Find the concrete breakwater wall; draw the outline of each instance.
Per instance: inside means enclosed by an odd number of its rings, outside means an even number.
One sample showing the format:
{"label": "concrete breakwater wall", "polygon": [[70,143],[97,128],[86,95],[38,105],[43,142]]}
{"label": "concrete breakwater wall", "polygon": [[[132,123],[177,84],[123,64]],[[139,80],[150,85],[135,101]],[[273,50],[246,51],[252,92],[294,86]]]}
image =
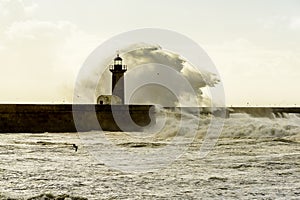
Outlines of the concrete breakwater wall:
{"label": "concrete breakwater wall", "polygon": [[[52,104],[0,104],[0,133],[32,133],[55,132],[71,132],[96,130],[111,131],[118,131],[122,130],[129,131],[139,131],[143,127],[155,122],[154,109],[151,109],[152,105],[104,105],[82,104],[79,105],[63,104],[56,105]],[[117,124],[114,118],[116,118],[118,123]]]}
{"label": "concrete breakwater wall", "polygon": [[246,113],[253,117],[265,117],[272,118],[281,117],[285,114],[283,113],[300,113],[300,107],[229,107],[228,110],[229,110],[229,114],[238,113]]}

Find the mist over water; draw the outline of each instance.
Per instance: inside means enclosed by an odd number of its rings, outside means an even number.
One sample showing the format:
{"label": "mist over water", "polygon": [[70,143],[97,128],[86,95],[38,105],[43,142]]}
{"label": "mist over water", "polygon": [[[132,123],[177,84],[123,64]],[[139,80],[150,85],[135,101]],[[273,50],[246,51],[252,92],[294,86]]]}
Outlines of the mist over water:
{"label": "mist over water", "polygon": [[[226,119],[219,138],[229,138],[236,139],[240,138],[259,139],[285,138],[285,137],[299,142],[300,126],[300,115],[293,113],[282,113],[280,118],[270,111],[269,113],[264,112],[262,113],[254,113],[259,117],[254,117],[246,113],[231,113],[229,118]],[[191,107],[191,112],[179,108],[171,109],[161,108],[157,111],[157,122],[164,121],[164,127],[153,135],[158,139],[165,139],[172,138],[176,136],[189,137],[194,137],[197,139],[202,139],[206,134],[211,122],[214,117],[213,115],[201,111],[197,114],[193,113]],[[191,126],[197,122],[198,126],[196,133],[191,132]],[[178,130],[180,126],[183,131],[178,136]]]}
{"label": "mist over water", "polygon": [[[9,198],[28,198],[43,195],[35,199],[43,199],[48,193],[55,197],[64,194],[74,197],[93,199],[104,199],[115,198],[119,199],[188,198],[234,198],[238,199],[261,198],[279,198],[290,199],[299,197],[300,159],[300,119],[298,114],[286,114],[284,118],[251,117],[250,115],[241,113],[233,114],[225,122],[221,135],[211,152],[204,158],[199,159],[199,150],[213,116],[209,115],[196,115],[189,112],[179,114],[178,110],[172,110],[160,109],[158,115],[162,120],[167,115],[162,126],[153,131],[145,132],[146,136],[138,132],[104,132],[109,142],[103,143],[95,139],[92,143],[96,149],[100,146],[105,146],[105,154],[111,155],[111,160],[123,158],[113,158],[112,146],[121,147],[123,151],[139,153],[143,155],[153,151],[157,151],[168,145],[185,149],[181,155],[177,155],[177,159],[158,170],[151,170],[140,173],[120,171],[98,160],[80,140],[76,133],[2,134],[0,144],[0,164],[1,178],[0,197],[4,199]],[[170,151],[158,158],[151,160],[155,163],[163,160],[177,153],[176,148],[169,148]],[[197,133],[191,131],[191,124],[199,120]],[[144,161],[142,156],[136,156],[136,162],[142,165]],[[77,153],[72,147],[73,142],[80,147]],[[101,133],[93,131],[82,134],[91,135],[96,135]],[[133,169],[130,162],[123,162]],[[178,126],[182,127],[182,131],[178,133]]]}
{"label": "mist over water", "polygon": [[[126,102],[133,104],[153,103],[165,106],[177,106],[179,101],[185,101],[187,105],[185,106],[210,105],[211,103],[210,98],[205,94],[203,94],[203,88],[214,87],[220,82],[220,78],[215,74],[204,69],[200,71],[190,64],[186,59],[175,53],[168,51],[157,45],[155,45],[140,43],[120,50],[120,55],[123,59],[123,64],[127,65],[128,70],[125,74],[125,85]],[[111,94],[111,73],[108,69],[109,64],[113,64],[111,60],[107,59],[106,67],[98,65],[91,74],[88,74],[78,81],[79,90],[86,93],[90,92],[95,94],[95,100],[98,95],[107,94]],[[197,97],[197,104],[189,101],[190,95],[182,84],[174,79],[174,85],[177,91],[180,95],[175,100],[171,94],[162,99],[160,93],[166,94],[166,88],[156,85],[150,85],[140,88],[139,82],[147,77],[154,76],[159,80],[167,80],[172,81],[172,76],[168,73],[164,73],[164,69],[163,66],[170,66],[176,74],[187,80],[191,88],[194,90]],[[138,88],[140,89],[131,95],[131,91],[126,91],[129,88]],[[99,69],[103,67],[106,68],[101,75]],[[93,84],[98,85],[94,91]],[[139,67],[143,68],[140,71],[135,69]],[[94,99],[85,101],[94,102]],[[84,97],[89,95],[80,95]],[[93,81],[97,83],[92,83]]]}

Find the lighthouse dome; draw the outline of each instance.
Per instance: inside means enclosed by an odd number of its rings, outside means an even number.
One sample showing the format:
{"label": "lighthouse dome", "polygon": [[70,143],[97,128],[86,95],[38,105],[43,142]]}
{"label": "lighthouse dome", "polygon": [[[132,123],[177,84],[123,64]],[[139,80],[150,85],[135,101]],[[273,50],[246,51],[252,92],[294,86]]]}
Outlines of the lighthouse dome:
{"label": "lighthouse dome", "polygon": [[118,61],[122,61],[122,59],[119,55],[119,53],[116,58],[113,60]]}

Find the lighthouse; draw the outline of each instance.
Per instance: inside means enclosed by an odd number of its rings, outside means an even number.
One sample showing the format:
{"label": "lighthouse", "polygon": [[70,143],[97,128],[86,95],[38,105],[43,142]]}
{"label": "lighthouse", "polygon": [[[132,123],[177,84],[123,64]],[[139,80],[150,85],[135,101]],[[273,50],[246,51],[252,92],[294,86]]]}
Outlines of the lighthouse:
{"label": "lighthouse", "polygon": [[112,66],[111,64],[109,69],[112,73],[112,95],[117,96],[121,99],[123,105],[125,101],[124,92],[124,74],[127,70],[127,66],[122,64],[122,58],[121,58],[118,53],[117,56],[114,60],[114,62]]}

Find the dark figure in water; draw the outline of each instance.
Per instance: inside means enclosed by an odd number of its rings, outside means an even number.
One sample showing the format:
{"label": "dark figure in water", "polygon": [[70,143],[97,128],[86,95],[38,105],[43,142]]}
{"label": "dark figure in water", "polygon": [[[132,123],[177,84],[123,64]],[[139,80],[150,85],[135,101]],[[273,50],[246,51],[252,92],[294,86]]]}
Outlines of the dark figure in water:
{"label": "dark figure in water", "polygon": [[76,153],[78,149],[78,146],[75,145],[77,144],[73,144],[73,147],[75,150]]}

